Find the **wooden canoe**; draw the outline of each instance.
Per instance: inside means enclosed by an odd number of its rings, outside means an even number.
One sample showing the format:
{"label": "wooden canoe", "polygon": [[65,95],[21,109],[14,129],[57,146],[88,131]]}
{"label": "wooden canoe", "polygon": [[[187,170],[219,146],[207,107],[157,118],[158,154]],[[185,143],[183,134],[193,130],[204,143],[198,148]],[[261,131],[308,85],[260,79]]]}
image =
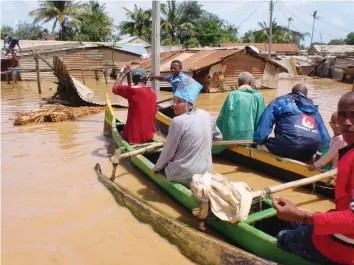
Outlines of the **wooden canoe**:
{"label": "wooden canoe", "polygon": [[[213,228],[217,232],[225,236],[232,244],[240,246],[244,249],[262,258],[278,263],[288,265],[296,265],[315,264],[301,258],[293,253],[285,252],[278,248],[276,236],[279,231],[288,228],[287,223],[277,219],[275,210],[272,206],[272,201],[268,198],[264,198],[261,202],[254,202],[251,209],[252,213],[248,217],[247,221],[234,224],[220,220],[211,213],[206,220],[207,225]],[[192,213],[192,209],[197,208],[198,203],[191,190],[178,183],[168,181],[162,174],[153,174],[152,169],[158,158],[159,152],[154,152],[142,154],[131,157],[132,164],[140,170],[150,180],[169,195],[172,198],[183,206]],[[126,142],[119,132],[124,128],[124,123],[117,119],[111,107],[109,100],[107,99],[104,124],[104,135],[112,138],[118,148],[127,152],[135,150],[135,147]],[[154,139],[155,142],[159,141]]]}
{"label": "wooden canoe", "polygon": [[[325,172],[322,170],[318,170],[310,171],[308,168],[308,164],[291,159],[280,157],[264,151],[259,150],[254,147],[242,145],[234,145],[220,153],[219,155],[229,160],[251,169],[282,180],[285,181],[291,181],[313,176]],[[155,125],[156,129],[166,135],[168,134],[168,129],[173,120],[169,117],[173,112],[172,108],[160,108],[155,117]],[[328,182],[334,183],[329,179],[324,182],[320,182],[306,187],[326,196],[334,197],[334,188],[333,184],[328,184]]]}

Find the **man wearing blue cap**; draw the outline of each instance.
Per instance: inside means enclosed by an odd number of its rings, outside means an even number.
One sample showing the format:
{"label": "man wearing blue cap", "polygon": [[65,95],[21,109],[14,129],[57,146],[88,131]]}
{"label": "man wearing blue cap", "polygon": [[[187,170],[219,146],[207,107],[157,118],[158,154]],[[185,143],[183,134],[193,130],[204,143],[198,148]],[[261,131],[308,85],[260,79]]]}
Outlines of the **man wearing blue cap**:
{"label": "man wearing blue cap", "polygon": [[201,109],[195,109],[196,100],[202,87],[200,84],[190,77],[189,77],[180,82],[174,95],[173,104],[173,109],[176,116],[173,119],[169,131],[166,142],[159,158],[153,170],[155,173],[164,169],[165,174],[168,180],[178,182],[189,186],[194,174],[203,174],[212,169],[212,158],[211,149],[213,140],[221,140],[222,136],[215,123],[209,113]]}
{"label": "man wearing blue cap", "polygon": [[[152,140],[155,130],[154,122],[157,109],[156,100],[157,100],[155,92],[150,87],[146,86],[147,76],[146,70],[143,68],[137,68],[132,71],[129,66],[124,68],[123,74],[112,88],[112,93],[123,97],[128,100],[128,118],[122,134],[125,140],[132,144],[136,144],[148,142]],[[125,76],[127,76],[128,85],[123,85],[122,81]],[[131,78],[133,82],[133,87],[131,84]]]}

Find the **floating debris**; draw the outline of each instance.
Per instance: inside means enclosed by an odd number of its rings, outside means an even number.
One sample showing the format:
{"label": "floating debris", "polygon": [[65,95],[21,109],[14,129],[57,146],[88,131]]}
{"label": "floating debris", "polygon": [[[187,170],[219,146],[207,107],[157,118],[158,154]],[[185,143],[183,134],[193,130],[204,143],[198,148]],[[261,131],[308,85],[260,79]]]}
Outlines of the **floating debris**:
{"label": "floating debris", "polygon": [[14,125],[22,125],[35,123],[50,122],[59,122],[69,120],[74,120],[81,117],[89,115],[98,113],[104,110],[104,107],[92,107],[88,106],[84,107],[69,107],[58,104],[52,105],[47,105],[38,110],[28,110],[17,112],[14,121]]}

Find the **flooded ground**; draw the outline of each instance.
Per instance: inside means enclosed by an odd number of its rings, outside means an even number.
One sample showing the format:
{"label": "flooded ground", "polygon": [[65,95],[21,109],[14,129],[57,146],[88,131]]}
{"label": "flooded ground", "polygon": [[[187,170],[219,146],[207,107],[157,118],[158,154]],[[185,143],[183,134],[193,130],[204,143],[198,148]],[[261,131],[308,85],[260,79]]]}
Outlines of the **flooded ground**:
{"label": "flooded ground", "polygon": [[[192,264],[192,262],[180,253],[178,249],[159,236],[148,226],[137,221],[128,210],[117,205],[110,194],[97,180],[93,170],[95,163],[100,162],[103,172],[110,173],[111,167],[107,158],[112,151],[111,145],[102,137],[103,113],[95,115],[72,122],[38,124],[14,127],[10,119],[16,111],[26,109],[35,109],[39,107],[39,99],[35,82],[29,82],[13,86],[3,83],[1,88],[2,186],[2,264],[27,264],[29,260],[34,264],[180,264]],[[117,181],[135,194],[153,204],[170,215],[193,225],[194,221],[187,212],[158,191],[126,162],[117,169],[120,176]],[[335,110],[339,97],[351,88],[351,86],[325,79],[323,80],[306,80],[310,90],[309,95],[319,106],[324,120],[328,123],[331,113]],[[274,185],[277,181],[271,180],[225,161],[215,161],[214,168],[221,173],[238,180],[247,179],[256,190],[264,185]],[[218,112],[227,94],[202,94],[198,100],[198,106],[212,112]],[[268,104],[274,97],[288,93],[292,86],[299,81],[289,80],[280,80],[279,89],[262,91]],[[111,85],[105,85],[100,82],[91,81],[87,83],[104,100],[104,91],[109,91]],[[48,82],[42,82],[43,97],[54,94],[55,84]],[[331,202],[321,203],[322,208],[317,210],[324,210],[331,207]],[[117,114],[123,117],[127,112],[119,110]],[[163,92],[161,98],[168,97],[170,93]],[[311,197],[302,197],[299,202],[307,200]]]}

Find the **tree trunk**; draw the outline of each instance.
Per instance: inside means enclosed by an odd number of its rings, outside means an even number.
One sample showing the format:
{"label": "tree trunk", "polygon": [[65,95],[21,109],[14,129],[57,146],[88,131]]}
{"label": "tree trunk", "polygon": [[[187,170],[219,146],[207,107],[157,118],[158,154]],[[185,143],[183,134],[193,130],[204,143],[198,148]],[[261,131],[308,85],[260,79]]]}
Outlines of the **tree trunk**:
{"label": "tree trunk", "polygon": [[173,30],[170,31],[171,39],[174,45],[175,40],[175,36]]}
{"label": "tree trunk", "polygon": [[65,37],[65,32],[66,28],[65,30],[65,24],[63,24],[66,22],[64,22],[60,24],[62,25],[61,26],[60,39],[61,40],[63,41]]}

